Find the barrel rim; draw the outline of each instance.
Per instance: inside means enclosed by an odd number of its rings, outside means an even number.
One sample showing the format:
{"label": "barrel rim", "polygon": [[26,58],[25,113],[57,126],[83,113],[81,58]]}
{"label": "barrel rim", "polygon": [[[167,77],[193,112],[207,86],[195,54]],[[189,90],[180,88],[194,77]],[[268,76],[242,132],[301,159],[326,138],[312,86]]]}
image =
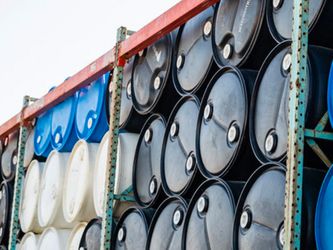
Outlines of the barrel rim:
{"label": "barrel rim", "polygon": [[[145,115],[148,114],[154,110],[163,94],[165,89],[168,84],[168,79],[170,78],[170,74],[174,50],[172,47],[172,42],[171,35],[170,33],[159,39],[161,39],[166,38],[168,43],[167,45],[168,51],[165,74],[166,77],[162,80],[161,86],[155,99],[152,104],[145,108],[139,107],[141,106],[138,102],[136,98],[134,88],[134,84],[132,84],[131,85],[132,97],[132,101],[134,109],[141,115]],[[131,79],[135,79],[134,78],[134,72],[137,65],[137,63],[139,56],[135,55],[132,72]],[[148,47],[144,49],[147,49],[155,44],[148,46]]]}
{"label": "barrel rim", "polygon": [[[218,71],[214,75],[207,86],[201,101],[198,118],[196,131],[196,154],[198,165],[199,170],[204,177],[208,178],[223,177],[228,174],[228,173],[236,161],[237,157],[241,151],[242,146],[248,125],[249,110],[249,96],[248,91],[246,85],[246,81],[241,70],[233,66],[229,65],[225,66]],[[239,78],[239,82],[242,88],[244,96],[244,100],[247,107],[246,108],[244,114],[244,119],[243,128],[239,137],[238,145],[235,149],[233,155],[227,165],[222,170],[215,174],[208,171],[204,165],[201,155],[200,142],[201,124],[203,119],[203,115],[205,107],[204,105],[206,104],[209,96],[215,84],[223,74],[227,73],[232,72]]]}
{"label": "barrel rim", "polygon": [[137,168],[137,160],[141,145],[144,138],[144,133],[150,126],[154,121],[159,119],[164,125],[166,124],[165,119],[161,114],[154,113],[148,118],[143,127],[141,130],[138,140],[137,147],[136,146],[133,163],[132,179],[133,193],[136,201],[141,207],[146,208],[154,206],[157,201],[158,197],[160,197],[163,193],[162,183],[161,182],[156,193],[151,201],[146,203],[141,200],[139,195],[137,191],[137,184],[136,180]]}
{"label": "barrel rim", "polygon": [[[179,202],[182,207],[183,205],[184,211],[184,219],[188,209],[188,203],[184,198],[180,197],[169,197],[162,202],[155,212],[150,224],[147,237],[146,248],[145,250],[150,250],[150,244],[152,239],[152,235],[154,231],[156,224],[161,214],[167,206],[173,203]],[[184,220],[183,222],[183,228],[181,233],[183,234],[184,228]],[[182,238],[181,241],[180,243],[182,243]]]}
{"label": "barrel rim", "polygon": [[[172,196],[176,195],[177,196],[181,196],[188,192],[191,185],[194,181],[195,177],[198,173],[199,172],[198,167],[198,163],[196,163],[195,167],[192,173],[191,172],[191,177],[184,187],[180,192],[175,192],[171,191],[171,190],[167,184],[165,173],[165,152],[171,126],[173,122],[175,117],[178,113],[179,109],[187,102],[193,101],[196,105],[198,109],[198,114],[199,116],[200,102],[200,101],[198,97],[194,95],[186,95],[180,99],[173,108],[166,124],[166,127],[165,132],[163,138],[161,154],[161,162],[160,166],[161,178],[162,186],[164,191],[168,196]],[[195,144],[193,150],[195,154]]]}
{"label": "barrel rim", "polygon": [[79,246],[82,247],[82,245],[85,245],[85,240],[88,229],[93,225],[96,224],[101,226],[101,230],[102,228],[102,219],[101,217],[98,217],[91,219],[87,224],[85,228],[80,241]]}

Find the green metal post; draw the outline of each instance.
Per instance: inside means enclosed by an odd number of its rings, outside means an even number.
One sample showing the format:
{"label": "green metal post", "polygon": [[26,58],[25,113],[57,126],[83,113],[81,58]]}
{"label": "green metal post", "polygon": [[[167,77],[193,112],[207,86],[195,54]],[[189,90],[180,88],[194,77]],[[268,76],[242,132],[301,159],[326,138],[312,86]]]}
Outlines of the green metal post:
{"label": "green metal post", "polygon": [[303,171],[305,114],[306,108],[307,70],[308,34],[308,26],[309,0],[294,0],[293,17],[292,52],[292,59],[291,76],[289,100],[289,119],[288,142],[287,172],[286,181],[285,210],[284,229],[285,227],[285,239],[284,250],[296,249],[300,250],[301,246],[301,224]]}

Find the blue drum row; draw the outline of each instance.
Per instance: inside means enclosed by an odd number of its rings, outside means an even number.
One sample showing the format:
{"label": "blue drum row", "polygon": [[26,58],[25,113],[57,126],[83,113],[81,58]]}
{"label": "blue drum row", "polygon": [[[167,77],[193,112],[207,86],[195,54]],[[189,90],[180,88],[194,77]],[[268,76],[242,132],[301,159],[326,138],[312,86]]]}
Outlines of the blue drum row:
{"label": "blue drum row", "polygon": [[68,152],[72,150],[72,148],[78,139],[83,139],[90,142],[100,142],[103,136],[108,129],[108,123],[107,106],[108,104],[107,89],[110,77],[110,73],[107,73],[86,87],[79,90],[75,95],[68,98],[54,107],[54,108],[41,115],[37,120],[34,139],[34,146],[36,155],[40,156],[47,157],[51,150],[55,149],[62,152]]}

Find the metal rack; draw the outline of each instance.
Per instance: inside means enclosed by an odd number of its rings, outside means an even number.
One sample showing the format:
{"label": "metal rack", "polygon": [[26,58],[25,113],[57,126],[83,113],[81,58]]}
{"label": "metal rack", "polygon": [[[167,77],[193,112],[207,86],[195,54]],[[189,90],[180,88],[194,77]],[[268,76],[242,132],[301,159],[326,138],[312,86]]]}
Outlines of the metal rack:
{"label": "metal rack", "polygon": [[[117,43],[115,47],[67,80],[58,87],[29,106],[29,98],[25,97],[23,110],[0,127],[0,139],[20,128],[19,151],[19,162],[16,171],[10,238],[10,250],[16,249],[16,237],[19,226],[18,215],[22,185],[22,180],[24,173],[23,164],[24,150],[26,138],[26,129],[25,124],[55,105],[65,99],[103,74],[113,69],[113,76],[111,88],[112,96],[110,126],[110,135],[108,155],[109,169],[107,177],[106,208],[102,226],[102,240],[101,249],[110,249],[113,216],[112,205],[114,199],[123,200],[132,200],[133,198],[127,195],[131,192],[131,186],[121,195],[114,195],[114,183],[118,137],[123,66],[126,60],[168,33],[211,5],[215,4],[219,0],[183,0],[144,27],[136,33],[130,32],[124,27],[119,28],[117,36]],[[305,91],[307,82],[306,65],[307,65],[309,0],[294,0],[294,6],[291,79],[289,102],[289,117],[287,174],[285,204],[285,240],[284,249],[300,249],[302,197],[303,163],[305,137],[309,137],[306,141],[329,167],[331,163],[313,140],[317,138],[333,140],[333,134],[323,131],[328,119],[327,114],[322,118],[315,130],[305,129],[305,118],[306,102]]]}

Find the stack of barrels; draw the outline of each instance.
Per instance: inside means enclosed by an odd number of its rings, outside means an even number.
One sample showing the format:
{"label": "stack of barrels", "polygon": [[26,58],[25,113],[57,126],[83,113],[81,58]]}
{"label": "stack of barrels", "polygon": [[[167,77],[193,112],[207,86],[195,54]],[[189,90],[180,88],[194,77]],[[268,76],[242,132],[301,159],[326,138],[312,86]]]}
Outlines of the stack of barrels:
{"label": "stack of barrels", "polygon": [[[114,223],[111,244],[111,249],[176,249],[282,249],[285,243],[284,208],[289,111],[288,107],[291,71],[292,1],[272,0],[224,0],[200,13],[178,29],[162,38],[127,61],[124,68],[121,95],[120,126],[115,185],[115,194],[132,194],[136,202],[114,201],[113,206]],[[20,212],[21,229],[25,233],[20,242],[21,249],[101,249],[101,219],[104,215],[107,180],[110,107],[112,98],[110,83],[112,72],[104,75],[38,118],[33,131],[34,152],[29,155]],[[325,29],[333,22],[333,4],[329,1],[309,0],[310,27],[307,70],[308,87],[305,91],[306,101],[305,119],[307,128],[314,129],[327,110],[333,122],[333,68],[329,81],[331,63],[333,58],[333,35]],[[330,234],[333,230],[330,212],[333,208],[332,171],[328,171],[323,183],[327,168],[309,146],[305,143],[301,249],[333,249]],[[8,233],[8,213],[10,209],[10,198],[3,203],[4,197],[11,197],[12,193],[9,176],[17,163],[17,134],[12,134],[5,142],[2,157],[2,176],[8,180],[3,182],[0,195],[3,217],[0,235]],[[317,142],[330,158],[330,149],[332,143],[321,140]],[[328,125],[325,130],[332,131]]]}

